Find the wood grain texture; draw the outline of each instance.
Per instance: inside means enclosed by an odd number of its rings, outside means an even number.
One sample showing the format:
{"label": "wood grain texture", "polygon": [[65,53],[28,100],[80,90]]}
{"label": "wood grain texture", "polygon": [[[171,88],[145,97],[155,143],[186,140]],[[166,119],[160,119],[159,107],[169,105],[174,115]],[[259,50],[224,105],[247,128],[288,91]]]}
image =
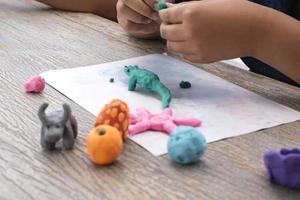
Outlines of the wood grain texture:
{"label": "wood grain texture", "polygon": [[[90,162],[86,155],[85,139],[88,131],[92,128],[95,117],[47,85],[44,93],[37,95],[25,94],[22,89],[23,82],[30,76],[47,70],[74,67],[114,61],[147,54],[164,52],[165,48],[161,41],[142,41],[127,36],[117,24],[94,15],[54,11],[40,4],[14,0],[0,0],[0,93],[0,199],[210,199],[214,200],[225,199],[288,199],[300,199],[300,192],[273,185],[266,181],[264,168],[261,157],[266,150],[279,148],[283,146],[294,147],[300,145],[300,121],[217,142],[211,143],[204,160],[196,165],[182,167],[171,162],[167,156],[155,157],[131,141],[127,141],[124,152],[116,163],[108,167],[97,167]],[[79,136],[73,151],[46,153],[41,150],[39,143],[40,125],[36,112],[41,102],[50,102],[50,109],[59,108],[65,101],[71,105],[79,123]],[[300,111],[300,89],[258,75],[237,69],[228,65],[215,63],[208,65],[198,65],[203,69],[270,99]]]}

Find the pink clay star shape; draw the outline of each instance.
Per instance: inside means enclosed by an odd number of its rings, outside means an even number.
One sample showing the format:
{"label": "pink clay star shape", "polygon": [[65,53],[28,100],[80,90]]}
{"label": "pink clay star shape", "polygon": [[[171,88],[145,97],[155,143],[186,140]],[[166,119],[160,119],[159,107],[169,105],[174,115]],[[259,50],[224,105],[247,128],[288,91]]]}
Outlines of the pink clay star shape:
{"label": "pink clay star shape", "polygon": [[131,127],[130,125],[129,131],[129,135],[131,136],[144,132],[148,130],[152,130],[165,132],[170,134],[176,127],[182,125],[196,127],[201,126],[201,121],[197,119],[191,118],[178,118],[173,116],[173,112],[171,108],[165,108],[161,114],[154,114],[150,113],[147,109],[143,108],[139,108],[137,109],[137,113],[138,114],[134,115],[131,114],[130,119]]}

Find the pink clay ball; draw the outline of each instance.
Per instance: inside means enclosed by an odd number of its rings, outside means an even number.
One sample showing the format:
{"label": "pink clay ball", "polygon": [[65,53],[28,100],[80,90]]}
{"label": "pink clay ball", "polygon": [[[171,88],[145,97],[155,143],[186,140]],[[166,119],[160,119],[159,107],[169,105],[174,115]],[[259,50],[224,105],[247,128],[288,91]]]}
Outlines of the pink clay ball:
{"label": "pink clay ball", "polygon": [[35,76],[33,76],[25,82],[24,87],[25,92],[38,93],[42,92],[44,90],[45,86],[45,82],[44,78],[40,77],[42,76],[37,75]]}

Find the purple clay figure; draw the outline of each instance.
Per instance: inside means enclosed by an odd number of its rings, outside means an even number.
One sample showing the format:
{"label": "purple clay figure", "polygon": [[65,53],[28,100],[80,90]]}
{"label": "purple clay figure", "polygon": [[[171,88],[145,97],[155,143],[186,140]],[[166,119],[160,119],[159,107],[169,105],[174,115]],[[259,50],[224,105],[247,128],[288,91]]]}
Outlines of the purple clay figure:
{"label": "purple clay figure", "polygon": [[272,182],[288,187],[292,188],[296,188],[300,189],[300,150],[296,148],[292,149],[287,149],[283,148],[279,151],[270,151],[266,153],[265,153],[264,157],[263,157],[266,168],[268,172],[268,179]]}
{"label": "purple clay figure", "polygon": [[42,123],[41,134],[41,144],[42,148],[48,151],[54,150],[57,142],[61,140],[63,145],[64,149],[69,150],[73,148],[77,134],[77,122],[75,118],[71,113],[71,107],[67,104],[63,104],[63,110],[59,110],[46,114],[45,111],[49,104],[45,103],[39,107],[38,115]]}

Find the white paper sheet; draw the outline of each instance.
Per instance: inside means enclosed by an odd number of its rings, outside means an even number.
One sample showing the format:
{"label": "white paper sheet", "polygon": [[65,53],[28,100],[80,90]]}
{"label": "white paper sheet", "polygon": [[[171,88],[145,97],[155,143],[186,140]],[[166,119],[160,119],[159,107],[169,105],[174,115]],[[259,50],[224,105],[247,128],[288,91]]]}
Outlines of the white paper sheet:
{"label": "white paper sheet", "polygon": [[[155,113],[161,112],[161,101],[159,96],[138,87],[136,91],[132,92],[127,90],[127,84],[128,78],[123,71],[124,65],[138,65],[141,67],[149,69],[159,75],[162,82],[171,90],[173,97],[171,104],[175,115],[180,117],[187,116],[202,119],[203,125],[199,129],[206,137],[209,142],[240,135],[298,120],[300,119],[300,113],[287,107],[281,105],[253,93],[193,66],[168,56],[157,54],[149,55],[116,62],[78,68],[58,70],[46,72],[42,74],[46,82],[96,116],[105,104],[116,98],[122,99],[128,103],[131,112],[135,112],[136,108],[141,107],[145,107]],[[167,153],[166,145],[168,138],[167,134],[156,132],[146,132],[129,138],[157,156]],[[182,79],[192,83],[192,88],[188,89],[180,89],[179,84]],[[109,82],[110,77],[115,79],[114,83]]]}

